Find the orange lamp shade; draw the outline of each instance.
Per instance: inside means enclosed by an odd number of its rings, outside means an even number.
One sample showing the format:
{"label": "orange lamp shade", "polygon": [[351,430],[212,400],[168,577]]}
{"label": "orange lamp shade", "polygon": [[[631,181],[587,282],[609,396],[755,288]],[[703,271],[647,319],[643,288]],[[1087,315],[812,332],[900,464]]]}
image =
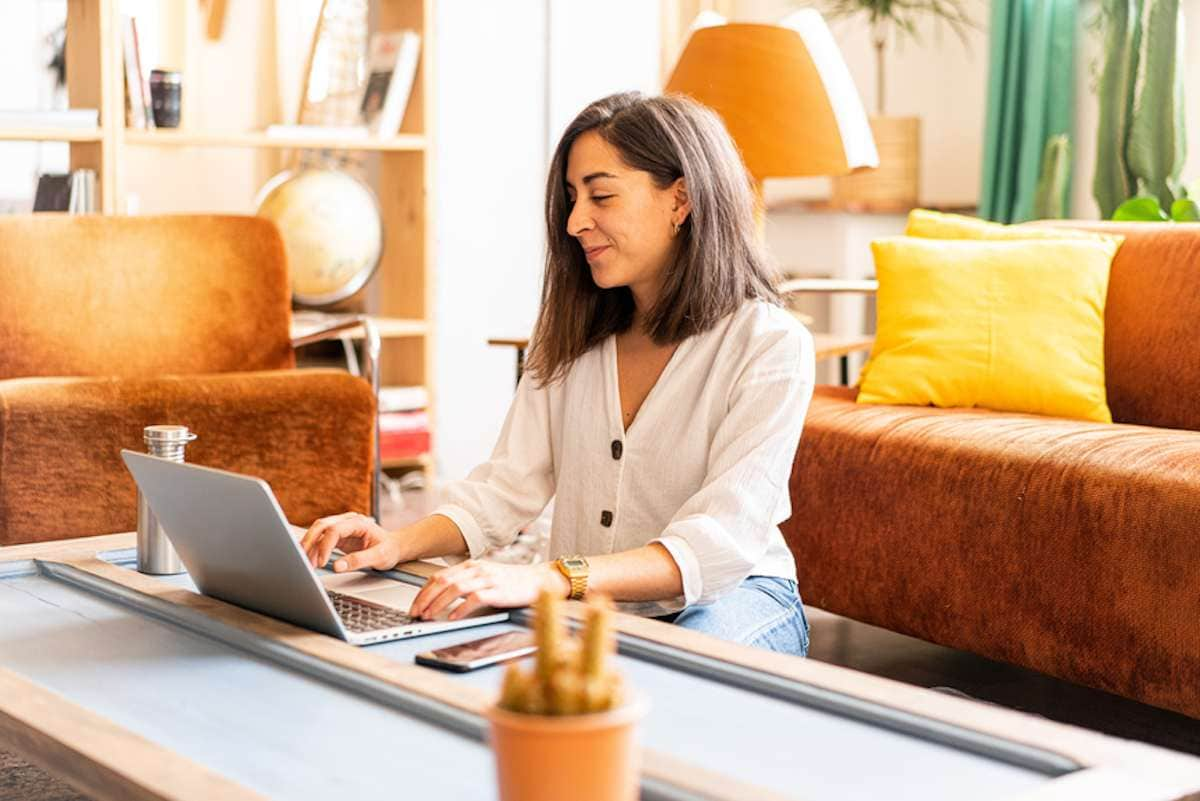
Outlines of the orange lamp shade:
{"label": "orange lamp shade", "polygon": [[878,156],[865,111],[846,65],[827,26],[817,11],[808,8],[792,15],[781,25],[735,23],[699,28],[693,32],[664,90],[687,95],[720,113],[751,174],[759,182],[768,177],[836,176],[878,166]]}

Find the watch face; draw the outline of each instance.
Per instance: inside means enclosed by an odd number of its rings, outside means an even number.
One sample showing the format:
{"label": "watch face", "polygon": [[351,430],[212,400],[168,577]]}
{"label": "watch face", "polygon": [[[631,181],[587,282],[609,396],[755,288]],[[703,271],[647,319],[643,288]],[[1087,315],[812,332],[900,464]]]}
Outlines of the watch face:
{"label": "watch face", "polygon": [[581,558],[568,558],[563,560],[564,565],[571,570],[581,570],[587,568],[587,562]]}

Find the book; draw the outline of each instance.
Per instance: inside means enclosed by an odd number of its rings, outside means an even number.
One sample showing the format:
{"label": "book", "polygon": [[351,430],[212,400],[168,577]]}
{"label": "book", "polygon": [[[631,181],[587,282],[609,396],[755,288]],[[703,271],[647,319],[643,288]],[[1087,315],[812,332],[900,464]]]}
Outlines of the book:
{"label": "book", "polygon": [[64,174],[43,174],[38,177],[33,208],[34,211],[64,211],[74,214],[93,213],[97,210],[95,189],[96,177],[95,171],[90,169],[80,169]]}
{"label": "book", "polygon": [[70,203],[71,185],[71,174],[62,174],[46,173],[38,176],[34,202],[33,211],[67,211]]}
{"label": "book", "polygon": [[138,28],[136,18],[131,16],[129,20],[129,28],[131,32],[134,68],[134,74],[139,85],[139,95],[141,103],[141,115],[145,122],[144,127],[150,129],[156,128],[152,107],[152,99],[149,82],[149,70],[145,68],[141,60]]}
{"label": "book", "polygon": [[0,110],[0,127],[15,128],[27,127],[32,128],[57,128],[86,129],[99,127],[99,113],[97,109],[81,108],[56,110],[28,110],[14,109]]}
{"label": "book", "polygon": [[122,15],[122,43],[125,83],[126,126],[132,128],[143,129],[147,127],[144,99],[142,95],[142,83],[138,63],[134,23],[132,16]]}
{"label": "book", "polygon": [[427,413],[423,411],[401,411],[379,413],[379,440],[381,460],[385,460],[416,457],[429,452],[431,443]]}
{"label": "book", "polygon": [[378,408],[381,413],[423,410],[428,406],[428,390],[422,386],[391,386],[389,387],[381,387],[379,391]]}
{"label": "book", "polygon": [[360,106],[360,112],[365,123],[376,136],[390,138],[397,134],[403,121],[419,62],[420,35],[412,30],[373,33],[370,42],[368,60],[368,77]]}

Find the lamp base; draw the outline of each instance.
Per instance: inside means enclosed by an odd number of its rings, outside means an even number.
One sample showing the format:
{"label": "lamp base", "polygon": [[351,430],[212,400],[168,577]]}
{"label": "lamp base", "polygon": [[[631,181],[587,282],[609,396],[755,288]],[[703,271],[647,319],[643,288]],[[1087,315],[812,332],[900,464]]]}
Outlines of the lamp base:
{"label": "lamp base", "polygon": [[880,167],[834,178],[831,205],[837,208],[853,211],[892,212],[906,212],[918,204],[920,165],[920,118],[880,116],[870,118],[870,124],[880,158]]}

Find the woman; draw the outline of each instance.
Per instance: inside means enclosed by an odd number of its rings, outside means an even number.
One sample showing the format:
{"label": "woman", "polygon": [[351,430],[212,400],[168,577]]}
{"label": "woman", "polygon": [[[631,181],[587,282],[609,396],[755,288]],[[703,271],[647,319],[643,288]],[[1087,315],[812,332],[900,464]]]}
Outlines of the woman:
{"label": "woman", "polygon": [[[333,565],[337,572],[437,556],[472,557],[435,574],[412,603],[411,615],[430,618],[462,600],[449,616],[457,619],[484,605],[503,608],[529,605],[543,587],[570,598],[592,589],[610,595],[627,611],[665,619],[730,640],[801,655],[807,652],[808,628],[796,589],[795,565],[777,525],[789,516],[788,478],[814,382],[812,337],[781,305],[758,242],[750,185],[736,149],[716,114],[685,98],[627,93],[603,98],[584,109],[563,134],[550,167],[546,201],[548,249],[541,305],[526,369],[491,459],[442,491],[444,504],[414,525],[389,533],[366,516],[351,513],[317,520],[301,542],[314,565],[324,565],[336,545],[348,553]],[[521,528],[536,518],[554,496],[550,563],[511,565],[476,560],[486,549],[512,542]]]}

